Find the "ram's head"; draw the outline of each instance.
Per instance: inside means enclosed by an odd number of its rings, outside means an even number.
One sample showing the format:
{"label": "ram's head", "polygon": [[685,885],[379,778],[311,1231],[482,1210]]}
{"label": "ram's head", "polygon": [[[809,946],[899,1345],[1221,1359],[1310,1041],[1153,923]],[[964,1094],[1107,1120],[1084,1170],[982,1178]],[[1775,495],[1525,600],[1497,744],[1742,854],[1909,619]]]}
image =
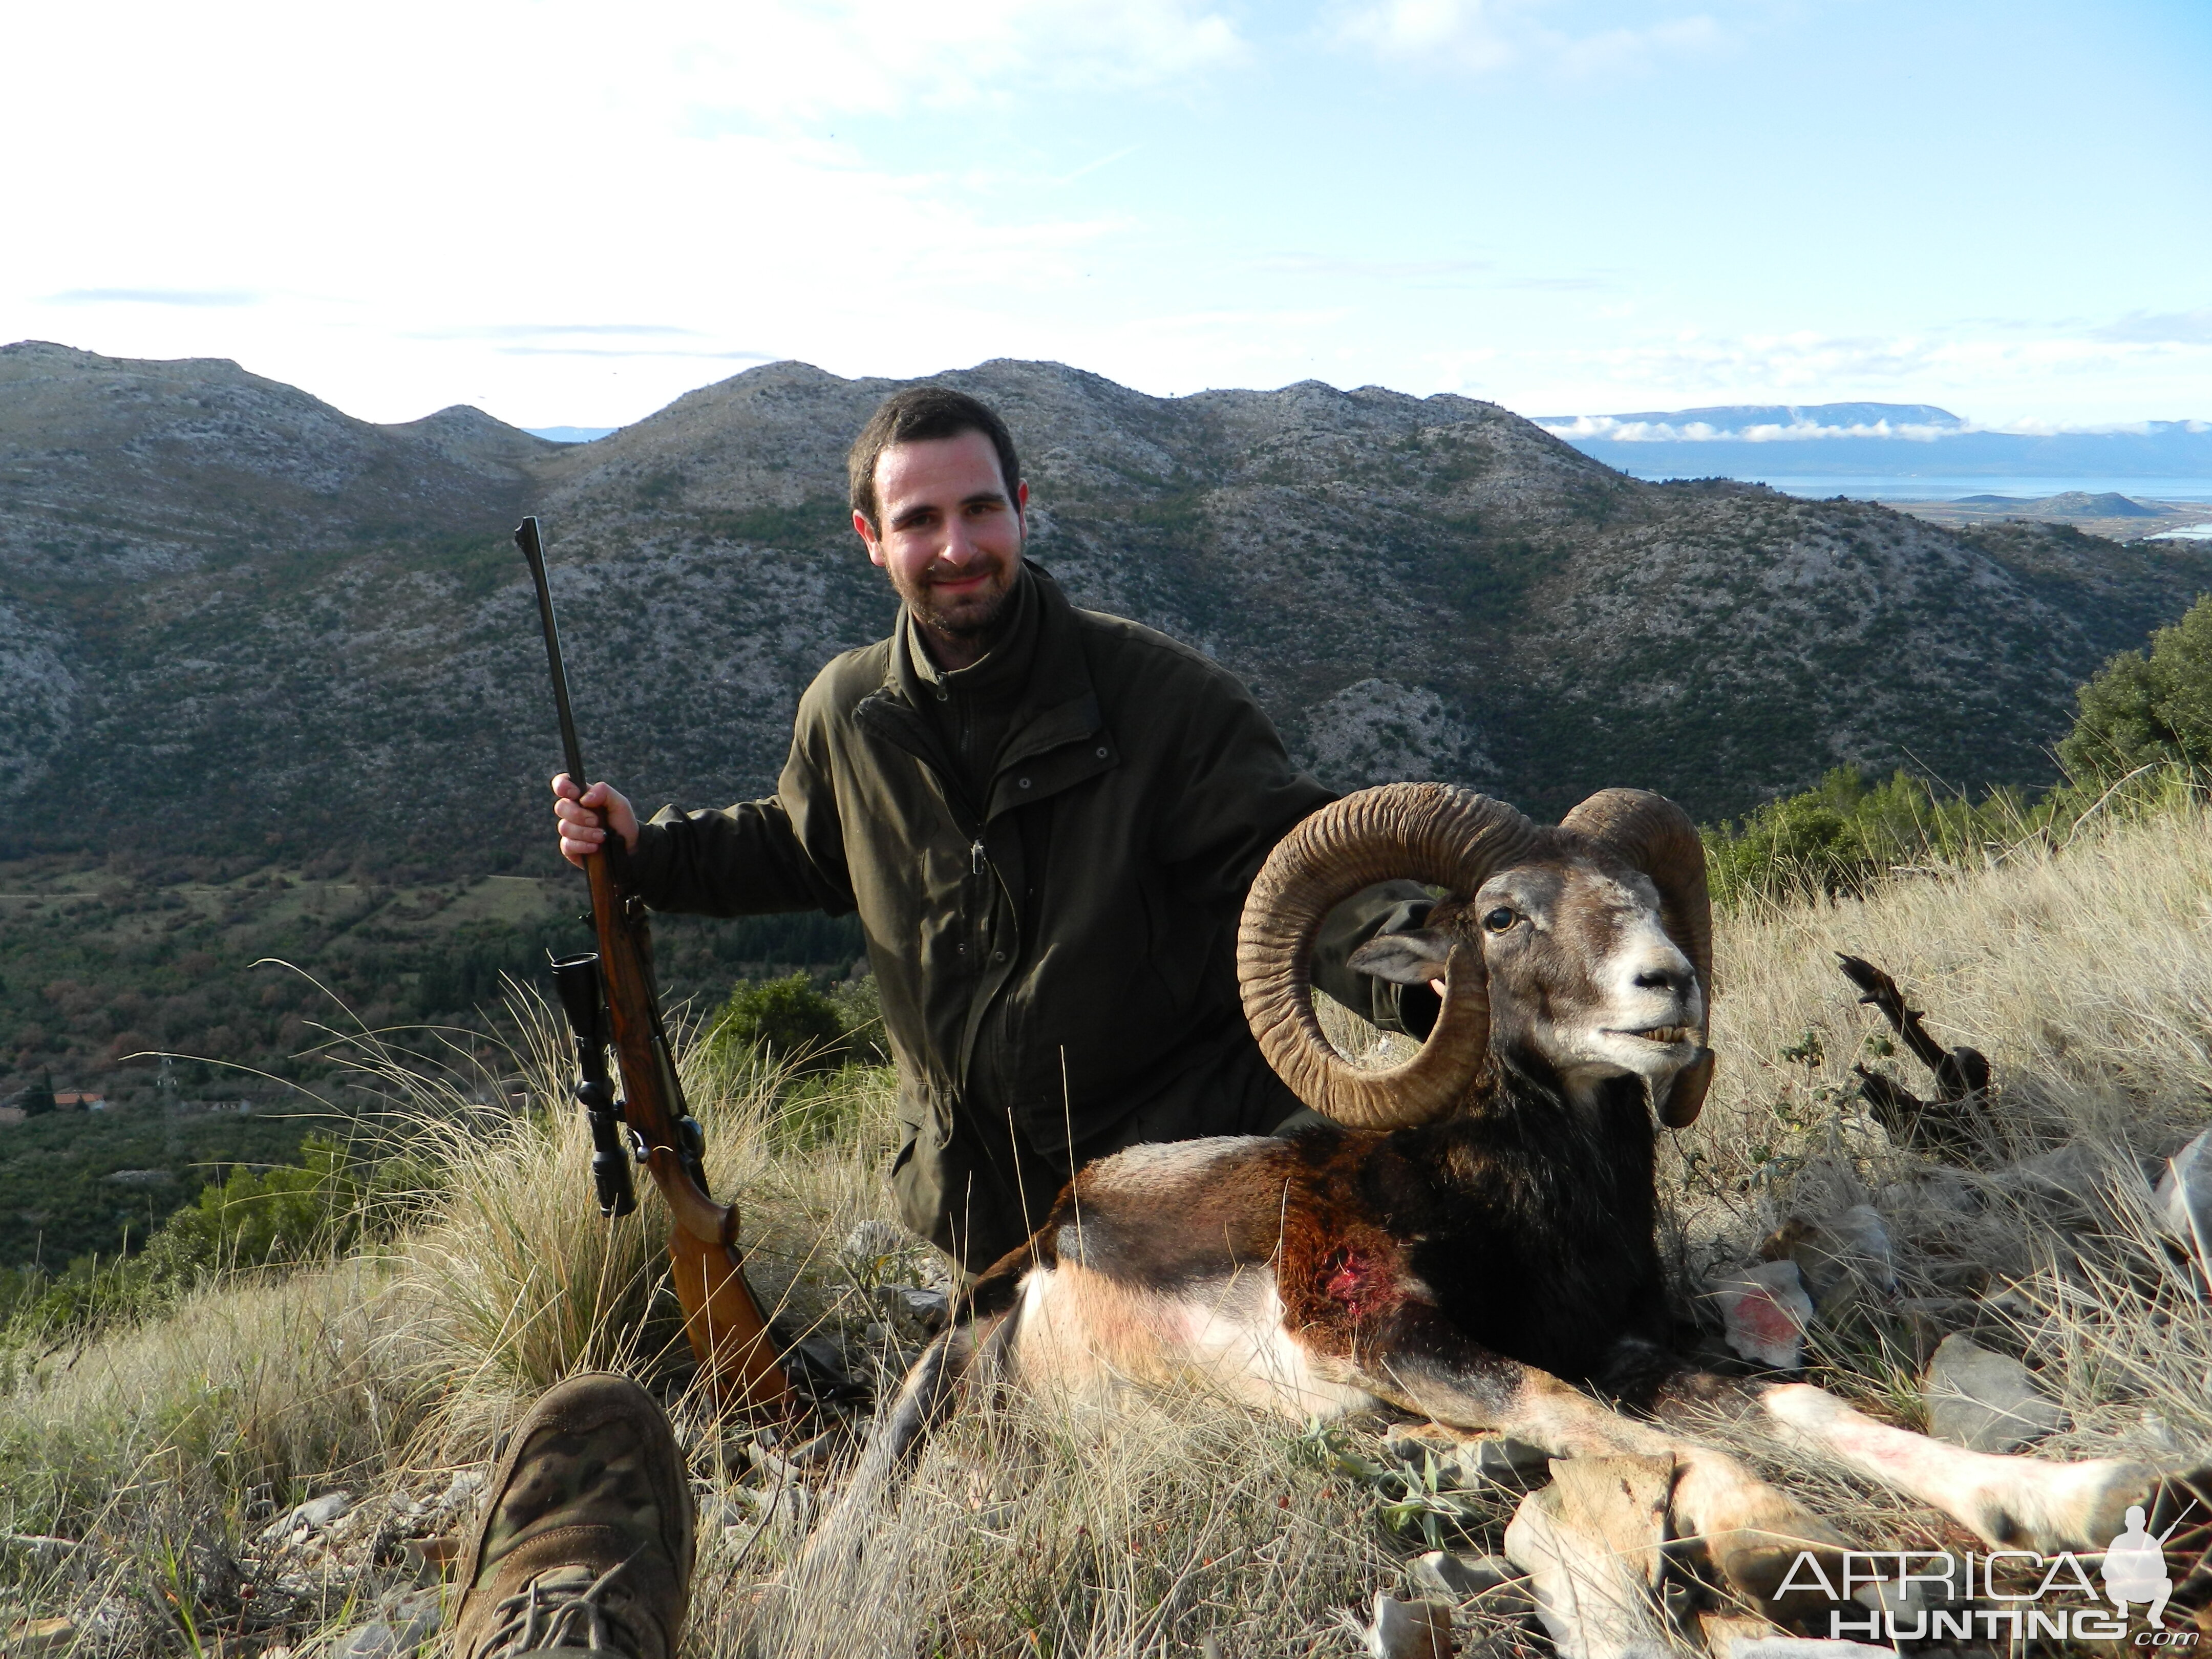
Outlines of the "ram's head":
{"label": "ram's head", "polygon": [[[1711,919],[1701,840],[1680,808],[1650,792],[1618,789],[1596,793],[1550,829],[1472,791],[1428,783],[1366,790],[1337,803],[1303,823],[1272,854],[1249,896],[1239,944],[1246,1014],[1271,1064],[1308,1105],[1344,1123],[1376,1128],[1427,1121],[1476,1099],[1495,1057],[1579,1094],[1605,1079],[1631,1074],[1644,1080],[1662,1121],[1679,1127],[1696,1117],[1713,1064],[1705,1039],[1711,987]],[[1371,883],[1403,877],[1435,884],[1447,893],[1419,931],[1377,937],[1353,955],[1352,966],[1388,980],[1443,986],[1443,1007],[1422,1051],[1399,1066],[1373,1072],[1352,1066],[1328,1045],[1312,1012],[1309,963],[1314,940],[1329,908]]]}

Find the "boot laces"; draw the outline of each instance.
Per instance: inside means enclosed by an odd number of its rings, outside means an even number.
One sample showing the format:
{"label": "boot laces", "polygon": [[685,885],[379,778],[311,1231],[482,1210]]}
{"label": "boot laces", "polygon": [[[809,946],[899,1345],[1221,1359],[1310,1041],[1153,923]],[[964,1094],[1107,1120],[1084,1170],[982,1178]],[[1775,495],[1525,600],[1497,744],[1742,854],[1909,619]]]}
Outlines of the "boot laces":
{"label": "boot laces", "polygon": [[501,1659],[550,1649],[569,1649],[620,1656],[622,1659],[639,1659],[647,1650],[628,1612],[628,1595],[606,1595],[617,1577],[637,1559],[635,1553],[586,1583],[580,1570],[557,1571],[542,1575],[493,1607],[491,1640],[480,1652],[482,1659]]}

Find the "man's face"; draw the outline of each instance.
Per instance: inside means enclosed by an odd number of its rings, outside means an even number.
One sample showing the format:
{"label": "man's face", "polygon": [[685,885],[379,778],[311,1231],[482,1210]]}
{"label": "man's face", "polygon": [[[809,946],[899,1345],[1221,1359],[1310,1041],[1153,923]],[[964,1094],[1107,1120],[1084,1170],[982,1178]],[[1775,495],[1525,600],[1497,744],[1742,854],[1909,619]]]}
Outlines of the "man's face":
{"label": "man's face", "polygon": [[916,619],[957,647],[973,647],[987,638],[1002,611],[1019,570],[1024,533],[1025,484],[1009,499],[994,448],[987,434],[972,429],[950,438],[890,445],[878,457],[875,474],[880,529],[856,511],[854,526]]}

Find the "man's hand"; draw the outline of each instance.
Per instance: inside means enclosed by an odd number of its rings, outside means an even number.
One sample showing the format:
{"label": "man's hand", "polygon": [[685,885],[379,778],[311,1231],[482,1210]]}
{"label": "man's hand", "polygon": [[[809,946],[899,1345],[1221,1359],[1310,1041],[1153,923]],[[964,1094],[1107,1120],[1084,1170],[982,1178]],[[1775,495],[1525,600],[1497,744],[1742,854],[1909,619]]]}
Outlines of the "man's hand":
{"label": "man's hand", "polygon": [[601,850],[608,830],[600,824],[602,812],[607,825],[621,836],[627,850],[635,851],[638,836],[638,823],[630,802],[603,781],[581,790],[567,773],[556,775],[551,781],[562,855],[580,868],[587,858]]}

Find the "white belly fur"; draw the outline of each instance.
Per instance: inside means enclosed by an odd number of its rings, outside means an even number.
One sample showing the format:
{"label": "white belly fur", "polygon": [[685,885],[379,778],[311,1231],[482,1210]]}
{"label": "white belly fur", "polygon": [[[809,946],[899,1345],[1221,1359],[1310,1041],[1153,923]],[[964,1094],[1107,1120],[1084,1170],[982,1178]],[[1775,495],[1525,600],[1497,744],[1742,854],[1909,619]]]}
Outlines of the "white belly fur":
{"label": "white belly fur", "polygon": [[1024,1384],[1099,1400],[1126,1386],[1193,1382],[1300,1420],[1313,1416],[1332,1417],[1374,1406],[1374,1396],[1326,1375],[1286,1332],[1271,1268],[1259,1265],[1172,1293],[1132,1287],[1066,1261],[1032,1272],[1024,1281],[1014,1346],[1014,1363]]}

